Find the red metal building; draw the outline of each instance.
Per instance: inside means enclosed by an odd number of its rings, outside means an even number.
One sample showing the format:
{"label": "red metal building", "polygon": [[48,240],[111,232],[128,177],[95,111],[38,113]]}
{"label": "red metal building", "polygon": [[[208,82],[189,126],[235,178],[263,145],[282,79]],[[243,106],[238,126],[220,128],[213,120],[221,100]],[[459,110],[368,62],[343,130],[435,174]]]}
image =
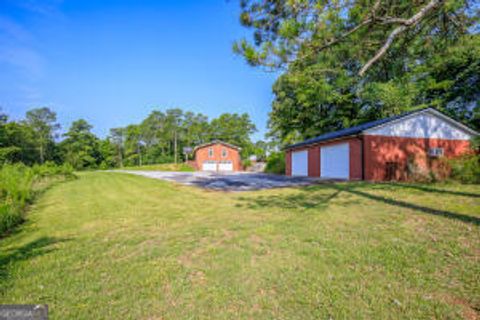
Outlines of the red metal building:
{"label": "red metal building", "polygon": [[242,169],[241,159],[239,154],[240,148],[236,146],[217,140],[195,147],[193,152],[195,161],[195,166],[197,170],[208,171],[224,172],[241,171]]}
{"label": "red metal building", "polygon": [[470,139],[479,134],[461,123],[432,108],[426,108],[396,116],[325,134],[287,147],[286,152],[286,175],[305,176],[335,179],[380,181],[385,180],[405,180],[413,165],[418,171],[438,170],[442,157],[452,158],[470,151]]}

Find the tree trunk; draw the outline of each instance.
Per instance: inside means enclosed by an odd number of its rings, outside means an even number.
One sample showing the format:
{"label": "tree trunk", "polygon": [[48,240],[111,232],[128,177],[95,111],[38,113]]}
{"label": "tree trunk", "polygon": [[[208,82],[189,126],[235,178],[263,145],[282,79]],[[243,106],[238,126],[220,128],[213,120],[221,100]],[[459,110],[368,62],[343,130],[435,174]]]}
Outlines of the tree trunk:
{"label": "tree trunk", "polygon": [[42,144],[41,143],[39,147],[40,163],[43,164],[44,162],[44,149]]}
{"label": "tree trunk", "polygon": [[177,164],[177,131],[175,131],[174,134],[174,163]]}
{"label": "tree trunk", "polygon": [[141,149],[139,145],[137,145],[137,151],[139,158],[139,166],[142,166],[142,160]]}

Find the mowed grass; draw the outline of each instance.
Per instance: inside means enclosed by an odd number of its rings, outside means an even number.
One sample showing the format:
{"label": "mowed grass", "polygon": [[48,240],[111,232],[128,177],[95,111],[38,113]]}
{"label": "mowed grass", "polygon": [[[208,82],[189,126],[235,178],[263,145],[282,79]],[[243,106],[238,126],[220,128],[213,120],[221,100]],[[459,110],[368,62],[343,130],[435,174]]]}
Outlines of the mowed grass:
{"label": "mowed grass", "polygon": [[282,189],[242,193],[214,192],[121,173],[93,172],[80,175],[79,179],[56,186],[45,193],[29,213],[27,223],[16,233],[0,241],[0,303],[48,303],[51,319],[432,319],[478,318],[480,307],[480,186],[440,185],[432,186],[358,183],[328,184],[296,189]]}

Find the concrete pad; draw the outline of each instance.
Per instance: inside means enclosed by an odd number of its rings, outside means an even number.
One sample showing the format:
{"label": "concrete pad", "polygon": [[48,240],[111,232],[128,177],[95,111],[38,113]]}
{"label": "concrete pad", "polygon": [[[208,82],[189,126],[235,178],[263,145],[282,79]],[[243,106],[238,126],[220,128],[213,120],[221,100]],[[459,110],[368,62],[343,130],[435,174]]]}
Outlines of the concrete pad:
{"label": "concrete pad", "polygon": [[113,172],[121,172],[143,176],[156,179],[166,180],[188,185],[196,186],[207,189],[223,191],[242,191],[268,189],[286,187],[303,186],[312,184],[318,181],[318,179],[303,177],[292,177],[261,173],[251,173],[247,172],[235,173],[194,172],[176,172],[154,171],[116,170]]}

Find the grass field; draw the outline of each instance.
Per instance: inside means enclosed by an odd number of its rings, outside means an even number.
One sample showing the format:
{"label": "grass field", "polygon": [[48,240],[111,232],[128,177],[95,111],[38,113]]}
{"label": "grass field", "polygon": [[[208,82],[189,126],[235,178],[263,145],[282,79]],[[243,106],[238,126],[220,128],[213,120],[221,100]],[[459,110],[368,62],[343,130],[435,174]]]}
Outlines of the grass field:
{"label": "grass field", "polygon": [[124,167],[120,169],[125,170],[131,170],[152,171],[172,171],[189,172],[194,171],[194,168],[184,163],[180,163],[176,164],[172,163],[168,163],[166,164],[160,164],[146,165],[140,166]]}
{"label": "grass field", "polygon": [[49,303],[51,319],[391,319],[477,319],[480,311],[480,186],[436,185],[431,186],[357,183],[320,185],[296,189],[282,189],[243,193],[212,192],[121,173],[93,172],[79,175],[79,179],[61,184],[47,191],[30,211],[27,222],[14,234],[0,241],[0,303]]}

